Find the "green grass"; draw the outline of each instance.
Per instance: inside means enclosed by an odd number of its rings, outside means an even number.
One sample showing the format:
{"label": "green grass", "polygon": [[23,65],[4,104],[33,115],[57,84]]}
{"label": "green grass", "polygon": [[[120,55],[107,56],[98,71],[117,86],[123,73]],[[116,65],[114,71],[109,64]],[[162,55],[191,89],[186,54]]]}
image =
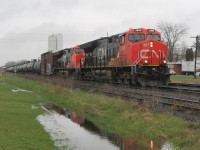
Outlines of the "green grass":
{"label": "green grass", "polygon": [[197,75],[195,80],[194,77],[195,76],[189,75],[191,76],[181,75],[177,75],[173,76],[173,74],[170,78],[172,82],[179,83],[187,83],[196,84],[200,84],[200,77],[198,76]]}
{"label": "green grass", "polygon": [[48,134],[44,131],[43,127],[42,127],[35,118],[40,114],[45,112],[41,109],[31,109],[32,105],[39,106],[40,101],[34,93],[20,92],[15,93],[10,90],[16,89],[19,87],[23,88],[27,85],[21,78],[0,77],[0,150],[25,150],[29,149],[36,150],[45,150],[43,149],[53,150],[58,149],[54,147],[53,142]]}
{"label": "green grass", "polygon": [[[154,114],[141,107],[134,101],[128,102],[123,101],[118,98],[110,98],[90,93],[77,91],[46,83],[41,83],[17,77],[7,77],[0,77],[0,83],[7,83],[3,85],[0,84],[0,114],[1,112],[0,120],[1,124],[0,129],[0,146],[4,149],[54,149],[53,145],[48,135],[37,121],[35,118],[44,111],[40,109],[31,109],[31,105],[39,106],[40,103],[52,102],[76,112],[80,113],[86,116],[86,118],[90,120],[103,130],[111,132],[126,138],[130,138],[134,141],[143,145],[149,145],[150,140],[161,144],[166,141],[172,142],[177,149],[182,149],[197,150],[200,146],[200,123],[195,123],[187,122],[179,118],[161,114]],[[21,92],[19,93],[14,93],[10,90],[18,87],[35,92],[34,94]],[[37,95],[41,95],[39,99]]]}

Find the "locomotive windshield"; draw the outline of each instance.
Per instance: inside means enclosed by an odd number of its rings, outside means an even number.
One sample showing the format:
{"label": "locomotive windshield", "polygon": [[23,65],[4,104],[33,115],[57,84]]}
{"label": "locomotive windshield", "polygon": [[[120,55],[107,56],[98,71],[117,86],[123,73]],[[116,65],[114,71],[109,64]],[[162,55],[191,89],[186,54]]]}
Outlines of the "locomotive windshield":
{"label": "locomotive windshield", "polygon": [[160,35],[156,34],[148,34],[146,35],[147,39],[157,40],[158,41],[162,41],[160,39]]}
{"label": "locomotive windshield", "polygon": [[128,38],[131,43],[136,43],[142,41],[146,40],[145,39],[145,35],[143,34],[130,34],[129,33]]}
{"label": "locomotive windshield", "polygon": [[75,52],[77,54],[83,53],[85,51],[82,49],[76,49]]}

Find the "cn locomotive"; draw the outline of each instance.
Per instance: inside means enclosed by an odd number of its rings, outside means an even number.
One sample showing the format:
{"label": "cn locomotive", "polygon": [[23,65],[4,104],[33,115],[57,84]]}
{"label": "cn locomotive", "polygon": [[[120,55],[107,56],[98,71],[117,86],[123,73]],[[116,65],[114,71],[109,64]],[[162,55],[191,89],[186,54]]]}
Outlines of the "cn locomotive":
{"label": "cn locomotive", "polygon": [[[18,69],[22,64],[13,66],[7,70],[12,70],[27,72],[34,72],[34,65],[36,63],[40,63],[40,68],[35,69],[43,75],[55,75],[70,76],[74,76],[78,79],[83,80],[91,80],[105,82],[120,83],[124,84],[149,85],[167,85],[169,81],[170,77],[169,68],[168,70],[167,61],[168,52],[167,45],[161,41],[161,34],[154,29],[138,28],[140,29],[130,29],[126,32],[110,36],[100,38],[71,48],[67,48],[56,52],[48,52],[41,54],[41,62],[28,62],[24,64],[22,70]],[[31,71],[30,66],[33,66]],[[28,69],[24,69],[27,67]]]}

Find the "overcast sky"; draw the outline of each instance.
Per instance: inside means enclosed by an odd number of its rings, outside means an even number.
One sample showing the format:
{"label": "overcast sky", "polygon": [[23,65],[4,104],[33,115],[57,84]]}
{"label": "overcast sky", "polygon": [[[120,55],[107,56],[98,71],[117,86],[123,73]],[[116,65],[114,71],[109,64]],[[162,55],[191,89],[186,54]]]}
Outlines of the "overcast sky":
{"label": "overcast sky", "polygon": [[126,31],[130,28],[138,28],[142,27],[147,28],[156,28],[158,22],[163,21],[174,23],[182,23],[189,27],[189,33],[186,38],[189,47],[194,40],[189,37],[200,34],[200,0],[0,0],[0,66],[4,65],[7,61],[17,61],[23,59],[37,59],[40,55],[48,50],[48,36],[53,33],[63,33],[63,48],[70,47],[90,41],[107,35],[107,31],[109,35],[111,35]]}

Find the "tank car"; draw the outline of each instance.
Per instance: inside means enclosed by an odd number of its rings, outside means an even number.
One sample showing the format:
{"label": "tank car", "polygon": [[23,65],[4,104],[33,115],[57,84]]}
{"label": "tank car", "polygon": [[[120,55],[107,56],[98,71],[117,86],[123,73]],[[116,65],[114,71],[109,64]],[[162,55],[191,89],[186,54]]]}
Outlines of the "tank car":
{"label": "tank car", "polygon": [[27,66],[29,62],[27,62],[23,64],[22,69],[23,72],[27,72],[28,70],[27,71]]}
{"label": "tank car", "polygon": [[33,69],[34,65],[34,62],[35,64],[36,60],[34,60],[30,61],[27,65],[27,72],[34,72],[34,67]]}
{"label": "tank car", "polygon": [[146,85],[164,85],[168,84],[170,75],[169,70],[167,66],[167,58],[168,54],[167,45],[161,42],[161,36],[159,32],[153,29],[146,29],[142,28],[140,29],[130,29],[129,31],[111,36],[102,38],[80,45],[80,47],[84,49],[87,57],[82,59],[84,63],[80,68],[80,73],[79,71],[80,78],[90,80],[104,80],[110,82],[124,83]]}
{"label": "tank car", "polygon": [[33,68],[33,72],[39,74],[41,73],[41,61],[39,59],[38,61],[34,61]]}

